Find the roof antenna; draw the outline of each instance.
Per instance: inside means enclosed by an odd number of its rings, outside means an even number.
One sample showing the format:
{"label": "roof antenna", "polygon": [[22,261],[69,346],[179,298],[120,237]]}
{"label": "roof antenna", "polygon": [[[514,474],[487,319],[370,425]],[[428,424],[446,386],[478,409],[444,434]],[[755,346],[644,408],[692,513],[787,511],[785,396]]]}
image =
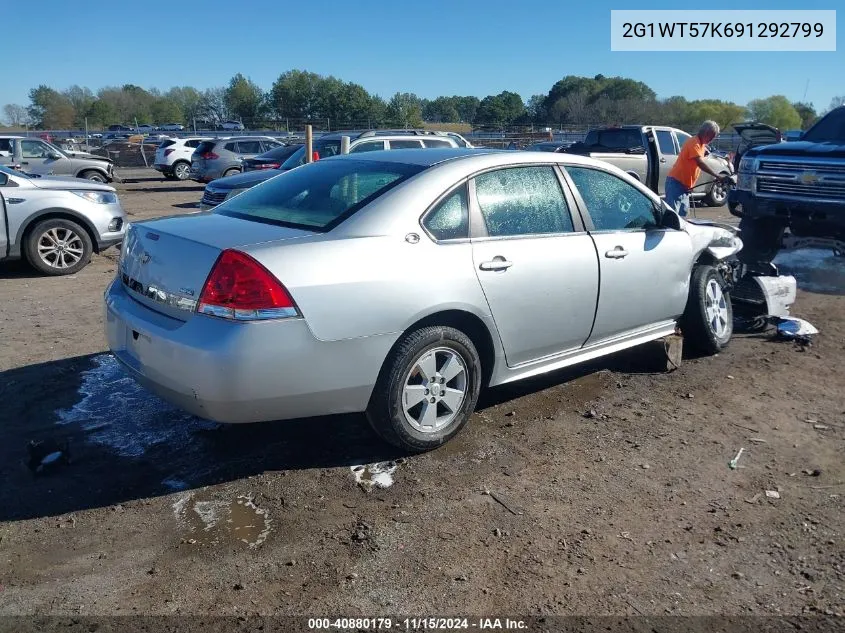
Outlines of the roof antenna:
{"label": "roof antenna", "polygon": [[802,99],[802,103],[806,103],[806,98],[810,80],[808,79],[806,84],[804,94]]}

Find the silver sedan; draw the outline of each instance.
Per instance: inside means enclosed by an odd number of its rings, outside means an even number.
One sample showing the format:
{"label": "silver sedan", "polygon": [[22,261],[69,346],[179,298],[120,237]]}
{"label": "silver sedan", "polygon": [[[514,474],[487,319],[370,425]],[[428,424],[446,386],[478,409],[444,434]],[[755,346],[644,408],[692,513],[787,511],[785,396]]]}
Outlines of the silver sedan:
{"label": "silver sedan", "polygon": [[226,423],[254,422],[363,411],[377,432],[388,441],[413,452],[431,449],[454,437],[470,417],[482,387],[499,385],[582,362],[669,335],[682,326],[687,344],[713,354],[724,347],[732,336],[732,310],[725,277],[742,242],[729,228],[687,222],[673,213],[656,195],[617,168],[596,160],[563,154],[456,149],[371,152],[330,158],[286,172],[230,199],[209,212],[133,224],[128,231],[116,277],[105,293],[107,339],[115,356],[133,377],[163,398],[200,417]]}

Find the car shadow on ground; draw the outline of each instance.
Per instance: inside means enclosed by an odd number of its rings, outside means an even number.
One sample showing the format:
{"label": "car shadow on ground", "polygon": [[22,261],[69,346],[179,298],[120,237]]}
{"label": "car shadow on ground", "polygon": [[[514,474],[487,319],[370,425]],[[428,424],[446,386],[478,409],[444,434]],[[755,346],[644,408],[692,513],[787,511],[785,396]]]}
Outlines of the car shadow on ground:
{"label": "car shadow on ground", "polygon": [[183,209],[199,209],[198,202],[189,202],[187,203],[172,204],[171,207]]}
{"label": "car shadow on ground", "polygon": [[4,262],[0,262],[0,279],[31,279],[42,278],[46,276],[33,269],[24,259],[22,259]]}
{"label": "car shadow on ground", "polygon": [[[97,354],[32,365],[0,372],[0,401],[5,402],[4,441],[0,450],[0,478],[6,485],[0,487],[0,522],[56,515],[117,504],[240,479],[265,472],[354,466],[404,458],[408,454],[383,442],[373,433],[363,415],[342,415],[247,425],[218,425],[194,418],[164,403],[128,378],[109,354]],[[479,404],[480,411],[602,370],[637,372],[654,370],[654,355],[640,352],[616,355],[537,378],[485,391]],[[34,472],[44,454],[60,450],[70,461],[56,460],[40,472]],[[44,443],[32,452],[28,446],[31,441]]]}
{"label": "car shadow on ground", "polygon": [[126,192],[143,193],[175,193],[198,192],[202,193],[205,189],[205,185],[199,184],[186,184],[181,186],[177,185],[156,187],[126,187],[124,191]]}

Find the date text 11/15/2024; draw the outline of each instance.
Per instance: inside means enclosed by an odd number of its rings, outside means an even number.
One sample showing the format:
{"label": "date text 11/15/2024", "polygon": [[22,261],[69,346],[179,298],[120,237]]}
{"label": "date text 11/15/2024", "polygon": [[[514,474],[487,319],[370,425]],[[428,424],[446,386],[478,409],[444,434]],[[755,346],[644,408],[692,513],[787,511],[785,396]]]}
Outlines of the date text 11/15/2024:
{"label": "date text 11/15/2024", "polygon": [[505,618],[448,618],[426,617],[398,618],[375,617],[371,618],[308,618],[308,629],[313,631],[326,630],[342,631],[347,630],[401,630],[405,631],[466,630],[526,630],[528,626],[525,620]]}

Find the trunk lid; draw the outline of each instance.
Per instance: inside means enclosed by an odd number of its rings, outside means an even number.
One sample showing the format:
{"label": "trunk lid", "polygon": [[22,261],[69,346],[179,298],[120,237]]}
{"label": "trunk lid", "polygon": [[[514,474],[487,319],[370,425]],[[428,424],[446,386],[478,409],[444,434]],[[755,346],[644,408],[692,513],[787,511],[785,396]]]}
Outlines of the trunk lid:
{"label": "trunk lid", "polygon": [[282,241],[314,235],[308,231],[271,225],[209,213],[186,216],[176,216],[130,225],[124,238],[118,270],[118,275],[124,287],[133,299],[153,310],[185,322],[193,317],[203,286],[219,255],[226,248],[238,248],[269,241]]}

